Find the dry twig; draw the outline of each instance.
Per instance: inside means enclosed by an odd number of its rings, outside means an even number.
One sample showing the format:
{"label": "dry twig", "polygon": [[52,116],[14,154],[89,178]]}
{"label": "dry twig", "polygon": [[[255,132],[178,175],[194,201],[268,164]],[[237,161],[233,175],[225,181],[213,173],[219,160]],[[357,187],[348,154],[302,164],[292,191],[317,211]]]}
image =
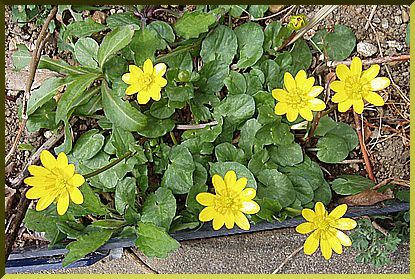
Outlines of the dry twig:
{"label": "dry twig", "polygon": [[354,113],[354,119],[355,123],[361,150],[363,157],[364,157],[365,165],[368,175],[371,180],[376,182],[375,176],[374,176],[372,168],[368,154],[366,148],[363,137],[362,130],[362,126],[359,120],[359,116],[356,112],[352,112]]}
{"label": "dry twig", "polygon": [[367,30],[372,19],[375,13],[377,6],[378,5],[374,5],[369,16],[369,18],[367,18],[367,21],[364,28],[366,29],[364,30]]}
{"label": "dry twig", "polygon": [[[362,65],[366,65],[380,64],[393,62],[410,60],[410,55],[401,55],[397,56],[390,56],[372,59],[362,60]],[[328,61],[327,64],[328,67],[332,67],[334,68],[341,64],[348,66],[352,65],[351,64],[351,60],[346,60],[348,61]]]}
{"label": "dry twig", "polygon": [[302,250],[304,246],[303,245],[299,247],[295,250],[282,262],[278,268],[273,271],[272,274],[276,274],[280,272],[282,269],[287,263],[287,262]]}

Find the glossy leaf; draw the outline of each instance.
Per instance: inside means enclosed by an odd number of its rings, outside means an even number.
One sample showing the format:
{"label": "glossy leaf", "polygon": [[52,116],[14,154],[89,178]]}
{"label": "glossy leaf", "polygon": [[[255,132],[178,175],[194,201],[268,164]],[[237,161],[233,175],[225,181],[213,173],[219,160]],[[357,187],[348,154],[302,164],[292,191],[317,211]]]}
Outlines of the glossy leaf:
{"label": "glossy leaf", "polygon": [[340,175],[339,177],[334,180],[331,184],[333,191],[340,195],[354,195],[362,192],[375,186],[375,183],[371,180],[362,176],[356,175]]}
{"label": "glossy leaf", "polygon": [[74,147],[72,151],[73,156],[74,156],[80,160],[86,160],[91,158],[97,154],[100,151],[104,144],[104,137],[97,129],[93,129],[86,132],[80,136],[76,142]]}
{"label": "glossy leaf", "polygon": [[196,38],[202,33],[207,32],[210,25],[212,25],[216,20],[214,15],[201,12],[202,11],[196,11],[192,12],[185,12],[183,16],[178,19],[174,27],[177,34],[185,39]]}
{"label": "glossy leaf", "polygon": [[213,32],[211,33],[203,40],[200,53],[204,63],[209,63],[207,62],[218,60],[224,63],[229,65],[232,61],[237,51],[238,45],[236,36],[232,29],[224,25],[220,25],[215,28]]}
{"label": "glossy leaf", "polygon": [[210,167],[210,173],[212,177],[215,173],[219,175],[223,178],[227,172],[231,170],[235,171],[237,178],[238,179],[242,177],[243,177],[247,178],[248,182],[247,183],[246,188],[250,188],[257,189],[257,184],[255,178],[249,169],[247,168],[243,165],[237,162],[218,162],[216,163],[209,163]]}
{"label": "glossy leaf", "polygon": [[116,28],[105,36],[99,48],[97,58],[98,56],[98,64],[102,67],[107,59],[112,55],[123,48],[129,44],[135,32],[128,26],[123,26]]}
{"label": "glossy leaf", "polygon": [[147,197],[142,209],[141,222],[147,222],[152,223],[157,226],[168,230],[173,219],[176,214],[176,200],[174,196],[170,190],[164,187],[160,187],[153,193],[152,193]]}
{"label": "glossy leaf", "polygon": [[281,173],[275,169],[267,169],[260,172],[258,176],[258,180],[265,186],[258,188],[258,198],[266,197],[277,200],[283,208],[288,206],[294,201],[296,194],[295,190],[291,182],[286,175]]}
{"label": "glossy leaf", "polygon": [[94,39],[90,38],[81,38],[75,43],[74,52],[75,56],[78,62],[83,65],[88,67],[95,68],[98,66],[97,63],[98,44]]}

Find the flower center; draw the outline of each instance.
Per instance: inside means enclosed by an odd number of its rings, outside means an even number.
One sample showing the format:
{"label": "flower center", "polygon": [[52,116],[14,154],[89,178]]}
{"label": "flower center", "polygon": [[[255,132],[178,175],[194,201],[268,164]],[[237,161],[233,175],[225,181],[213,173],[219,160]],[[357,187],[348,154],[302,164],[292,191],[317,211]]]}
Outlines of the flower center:
{"label": "flower center", "polygon": [[148,86],[152,83],[152,79],[153,80],[151,75],[147,74],[146,75],[145,73],[141,79],[141,83],[146,86]]}
{"label": "flower center", "polygon": [[293,91],[289,92],[290,93],[288,97],[288,102],[292,108],[297,109],[304,108],[302,107],[307,107],[309,97],[308,99],[307,95],[303,90],[297,88]]}
{"label": "flower center", "polygon": [[56,180],[55,185],[57,188],[62,189],[66,188],[67,187],[67,183],[66,179],[62,178],[63,177],[58,177]]}
{"label": "flower center", "polygon": [[345,81],[345,91],[348,95],[350,99],[358,100],[363,98],[366,94],[366,93],[369,89],[368,84],[363,80],[359,78],[361,77],[354,75],[348,77]]}
{"label": "flower center", "polygon": [[220,213],[225,214],[229,211],[235,211],[239,210],[240,206],[240,201],[239,197],[233,197],[229,195],[225,196],[218,196],[217,194],[214,207],[216,211]]}

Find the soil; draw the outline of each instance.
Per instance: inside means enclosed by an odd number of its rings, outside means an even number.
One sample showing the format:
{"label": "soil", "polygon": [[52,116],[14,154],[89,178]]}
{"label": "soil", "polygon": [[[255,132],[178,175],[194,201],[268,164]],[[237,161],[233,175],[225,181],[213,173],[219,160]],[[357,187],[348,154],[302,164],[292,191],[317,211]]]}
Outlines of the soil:
{"label": "soil", "polygon": [[[400,89],[391,85],[385,91],[386,105],[381,108],[369,107],[364,112],[364,118],[370,125],[365,125],[366,144],[374,170],[375,175],[379,181],[392,177],[409,180],[409,164],[410,160],[409,147],[409,61],[404,62],[390,63],[389,67],[393,81]],[[348,6],[344,5],[339,7],[314,28],[315,30],[336,24],[345,24],[354,30],[358,42],[366,42],[377,46],[378,50],[371,58],[381,57],[380,50],[384,56],[408,54],[409,48],[405,42],[406,28],[409,23],[409,6],[401,5],[377,5],[373,18],[370,21],[374,28],[364,28],[374,6]],[[18,44],[25,44],[30,50],[34,50],[34,43],[39,33],[41,27],[30,23],[23,27],[12,22],[10,14],[10,8],[6,5],[5,14],[6,83],[5,114],[5,151],[9,150],[17,132],[19,123],[17,114],[18,106],[22,99],[24,90],[24,83],[28,74],[27,70],[17,73],[13,71],[11,57]],[[10,164],[6,166],[6,186],[19,173],[30,155],[30,151],[17,151]],[[325,167],[332,176],[347,173],[356,173],[366,174],[363,163],[352,163]],[[37,149],[50,135],[49,131],[42,130],[34,133],[24,132],[20,142],[32,144]],[[55,35],[45,46],[44,54],[52,56],[65,57],[66,53],[59,53],[56,48]],[[323,6],[299,6],[294,9],[293,14],[303,13],[310,18]],[[340,114],[336,113],[335,117],[350,124],[353,118],[351,113]],[[51,72],[38,72],[34,86],[38,86]],[[358,146],[350,156],[353,160],[363,158]],[[380,76],[388,76],[385,65],[381,66]],[[119,7],[104,12],[109,14],[124,10]],[[91,124],[81,121],[81,130],[85,130]],[[68,63],[72,62],[70,56],[66,56]],[[74,132],[78,131],[80,127],[75,125]],[[86,11],[83,15],[87,17],[91,13]],[[351,57],[358,55],[355,51]],[[323,79],[325,73],[321,73]]]}

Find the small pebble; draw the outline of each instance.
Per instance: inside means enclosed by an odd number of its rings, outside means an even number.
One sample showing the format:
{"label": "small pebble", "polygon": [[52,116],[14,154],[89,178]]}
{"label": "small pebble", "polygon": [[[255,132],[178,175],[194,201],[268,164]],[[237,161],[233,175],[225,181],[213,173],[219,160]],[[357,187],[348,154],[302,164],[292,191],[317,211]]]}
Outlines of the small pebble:
{"label": "small pebble", "polygon": [[372,20],[373,23],[377,23],[377,24],[381,23],[381,21],[378,17],[374,17]]}
{"label": "small pebble", "polygon": [[395,23],[399,25],[402,24],[402,17],[400,16],[395,16]]}
{"label": "small pebble", "polygon": [[357,52],[363,56],[365,57],[369,57],[375,54],[378,50],[378,48],[374,45],[370,43],[366,42],[359,42],[357,45]]}
{"label": "small pebble", "polygon": [[50,131],[45,131],[44,133],[44,137],[48,139],[52,136],[52,132]]}
{"label": "small pebble", "polygon": [[115,14],[116,12],[116,10],[114,9],[110,9],[110,14]]}
{"label": "small pebble", "polygon": [[409,21],[409,14],[405,11],[407,10],[402,10],[402,20],[405,24],[406,23]]}
{"label": "small pebble", "polygon": [[383,20],[382,18],[381,24],[382,28],[387,29],[389,27],[389,23],[387,19],[385,17]]}

